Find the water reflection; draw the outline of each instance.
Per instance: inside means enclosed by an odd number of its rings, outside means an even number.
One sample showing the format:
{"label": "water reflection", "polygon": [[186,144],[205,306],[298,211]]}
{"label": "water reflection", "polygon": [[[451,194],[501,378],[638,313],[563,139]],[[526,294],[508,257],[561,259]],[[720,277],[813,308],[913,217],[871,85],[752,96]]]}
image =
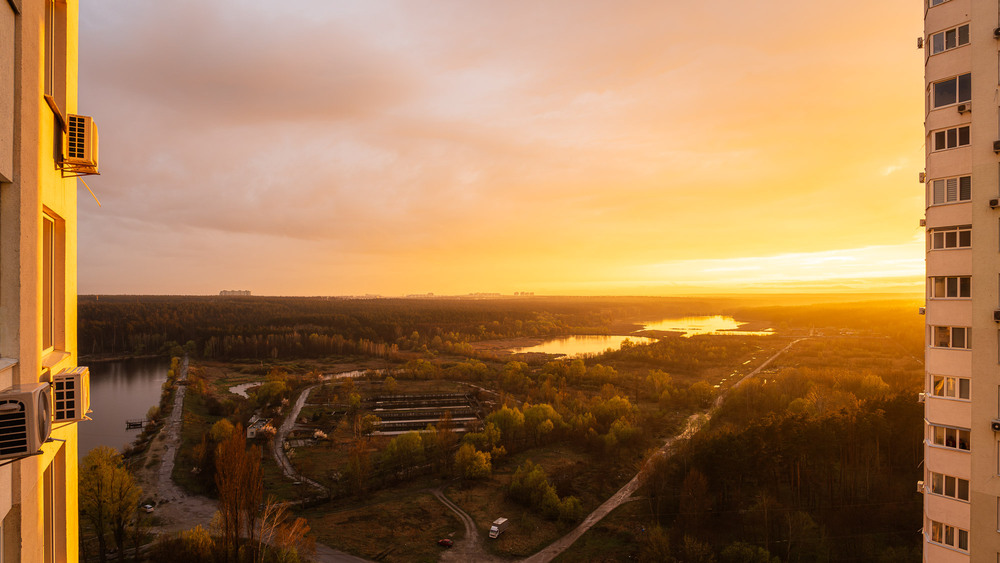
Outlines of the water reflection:
{"label": "water reflection", "polygon": [[599,354],[610,348],[617,350],[626,339],[636,344],[644,344],[655,341],[655,339],[632,336],[606,335],[577,335],[549,340],[535,346],[516,348],[509,349],[514,353],[541,353],[562,355],[572,358],[588,354]]}
{"label": "water reflection", "polygon": [[166,359],[153,358],[94,363],[90,365],[91,377],[91,420],[78,423],[79,441],[79,457],[81,458],[94,447],[105,445],[120,450],[136,438],[139,431],[125,431],[125,420],[144,418],[150,407],[159,404],[161,386],[166,379],[169,363]]}
{"label": "water reflection", "polygon": [[687,317],[644,323],[644,330],[681,332],[684,337],[707,334],[718,335],[740,335],[761,336],[774,334],[773,329],[769,328],[763,331],[745,331],[735,330],[747,323],[736,321],[733,317],[716,315],[714,316],[701,316]]}

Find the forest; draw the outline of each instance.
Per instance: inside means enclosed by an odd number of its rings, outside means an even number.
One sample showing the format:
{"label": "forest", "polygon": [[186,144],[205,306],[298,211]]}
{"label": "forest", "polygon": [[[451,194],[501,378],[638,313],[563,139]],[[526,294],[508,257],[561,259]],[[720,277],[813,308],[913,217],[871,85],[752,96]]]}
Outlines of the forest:
{"label": "forest", "polygon": [[[494,556],[524,557],[564,534],[641,469],[646,481],[636,500],[614,512],[569,549],[568,560],[717,561],[908,561],[919,556],[921,500],[913,486],[922,476],[922,406],[915,399],[922,386],[923,324],[913,299],[875,300],[834,303],[784,303],[781,299],[551,298],[349,300],[316,298],[129,297],[80,298],[80,348],[99,356],[187,353],[194,362],[186,383],[183,441],[173,477],[184,487],[199,494],[217,495],[215,450],[254,413],[278,423],[301,389],[311,388],[292,462],[301,474],[323,485],[328,497],[295,513],[309,520],[317,541],[369,558],[406,561],[402,551],[384,552],[401,529],[381,529],[373,516],[389,510],[408,522],[406,552],[434,556],[435,538],[454,525],[426,491],[441,487],[482,526],[501,513],[517,522],[501,541],[485,544]],[[575,334],[633,334],[649,321],[673,316],[728,314],[775,335],[681,336],[675,332],[637,333],[653,338],[580,358],[498,354],[480,343]],[[448,420],[397,436],[372,436],[375,415],[364,406],[382,393],[455,392],[474,388],[478,400],[491,405],[478,427],[457,436]],[[265,487],[285,500],[304,501],[302,488],[283,481],[269,453],[262,458]],[[677,441],[666,457],[649,456],[693,414],[709,421],[689,439]],[[322,382],[322,372],[369,367],[363,378]],[[232,384],[260,381],[243,400],[226,391]],[[735,388],[734,384],[772,355],[775,363]]]}

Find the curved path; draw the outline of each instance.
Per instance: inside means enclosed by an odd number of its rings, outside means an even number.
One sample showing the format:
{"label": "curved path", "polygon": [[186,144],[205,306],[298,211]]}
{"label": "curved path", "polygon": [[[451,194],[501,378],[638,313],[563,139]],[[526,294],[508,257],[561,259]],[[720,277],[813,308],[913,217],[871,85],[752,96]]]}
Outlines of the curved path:
{"label": "curved path", "polygon": [[285,476],[294,481],[304,482],[328,494],[327,489],[321,484],[298,473],[285,455],[284,446],[285,440],[293,428],[300,412],[311,391],[323,384],[317,384],[306,388],[301,392],[289,413],[278,430],[272,442],[272,452],[275,459]]}
{"label": "curved path", "polygon": [[547,563],[569,548],[576,540],[613,510],[628,500],[645,479],[646,473],[656,458],[665,455],[677,440],[691,437],[707,423],[722,404],[727,394],[757,374],[794,345],[806,338],[800,338],[791,342],[773,355],[751,372],[739,380],[717,398],[708,412],[692,414],[687,420],[684,430],[679,434],[668,439],[643,465],[639,472],[617,492],[585,518],[583,522],[567,534],[535,554],[522,561],[526,563]]}
{"label": "curved path", "polygon": [[505,560],[487,555],[482,544],[482,539],[471,516],[446,497],[441,489],[431,489],[432,494],[458,517],[465,527],[465,538],[451,549],[442,554],[440,561],[449,562],[497,562]]}

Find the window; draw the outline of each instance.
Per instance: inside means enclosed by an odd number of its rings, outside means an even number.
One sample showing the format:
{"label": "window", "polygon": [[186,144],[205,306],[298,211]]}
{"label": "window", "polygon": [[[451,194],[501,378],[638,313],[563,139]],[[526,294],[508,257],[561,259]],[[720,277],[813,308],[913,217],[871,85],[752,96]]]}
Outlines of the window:
{"label": "window", "polygon": [[967,73],[962,75],[938,82],[934,83],[932,87],[933,91],[933,108],[939,108],[957,103],[966,102],[971,101],[971,73]]}
{"label": "window", "polygon": [[958,276],[956,277],[935,277],[931,278],[931,297],[936,299],[959,298],[971,298],[971,276]]}
{"label": "window", "polygon": [[968,551],[968,543],[969,535],[968,531],[931,520],[930,522],[931,528],[931,534],[930,541],[936,543],[944,545],[964,551]]}
{"label": "window", "polygon": [[930,472],[930,491],[931,493],[965,501],[969,501],[969,484],[968,480],[933,472]]}
{"label": "window", "polygon": [[929,250],[935,250],[965,248],[971,247],[971,225],[936,228],[928,230],[929,246]]}
{"label": "window", "polygon": [[43,354],[59,348],[63,351],[65,344],[65,222],[59,217],[45,209],[41,217],[41,270],[40,274],[41,292],[41,341]]}
{"label": "window", "polygon": [[961,26],[937,33],[931,35],[931,55],[935,54],[969,44],[970,40],[969,29],[969,23]]}
{"label": "window", "polygon": [[946,2],[950,0],[929,0],[929,7],[933,7]]}
{"label": "window", "polygon": [[62,113],[66,112],[66,71],[67,48],[66,44],[67,30],[67,8],[65,0],[46,0],[45,44],[44,49],[45,61],[44,92],[56,105]]}
{"label": "window", "polygon": [[970,430],[966,429],[957,428],[934,425],[929,425],[931,432],[931,443],[936,446],[966,451],[970,451]]}
{"label": "window", "polygon": [[970,145],[970,126],[963,126],[934,132],[934,151],[944,150]]}
{"label": "window", "polygon": [[971,175],[951,178],[938,179],[931,181],[931,200],[933,205],[958,202],[971,200]]}
{"label": "window", "polygon": [[42,240],[42,347],[45,351],[54,347],[54,329],[55,325],[54,314],[55,239],[55,220],[47,215],[42,215],[42,222],[43,235]]}
{"label": "window", "polygon": [[932,339],[932,347],[970,349],[971,329],[966,327],[931,326],[933,341]]}
{"label": "window", "polygon": [[935,375],[931,377],[932,387],[932,395],[938,397],[954,398],[959,399],[966,400],[970,399],[970,379],[950,376],[939,376]]}

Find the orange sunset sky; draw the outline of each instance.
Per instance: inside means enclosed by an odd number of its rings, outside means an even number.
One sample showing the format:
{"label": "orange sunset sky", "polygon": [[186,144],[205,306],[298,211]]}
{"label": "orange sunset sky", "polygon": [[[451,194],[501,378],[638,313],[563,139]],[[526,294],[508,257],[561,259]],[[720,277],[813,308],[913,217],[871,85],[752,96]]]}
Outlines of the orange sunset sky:
{"label": "orange sunset sky", "polygon": [[261,295],[331,295],[534,291],[539,294],[667,294],[745,291],[832,291],[919,292],[923,286],[923,187],[916,178],[923,168],[921,4],[910,0],[850,1],[834,4],[796,0],[667,2],[541,1],[212,1],[103,0],[81,4],[79,113],[93,115],[100,128],[102,175],[87,181],[105,205],[100,209],[80,186],[79,293],[211,294],[223,289],[249,289]]}

